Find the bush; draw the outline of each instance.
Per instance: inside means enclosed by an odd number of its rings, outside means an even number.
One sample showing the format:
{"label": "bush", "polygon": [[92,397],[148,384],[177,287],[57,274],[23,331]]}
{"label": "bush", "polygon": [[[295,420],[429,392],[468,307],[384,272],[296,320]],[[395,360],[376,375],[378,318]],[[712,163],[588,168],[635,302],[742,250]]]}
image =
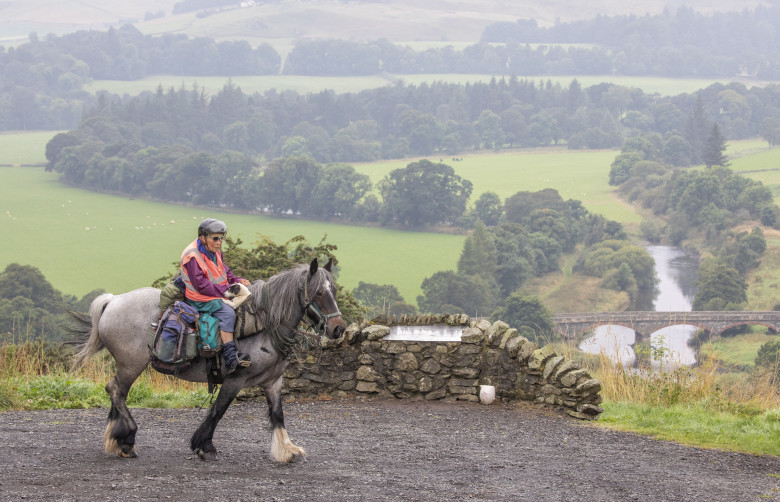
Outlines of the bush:
{"label": "bush", "polygon": [[780,379],[780,340],[775,340],[764,343],[759,350],[755,360],[756,367],[772,372],[775,376],[776,379]]}

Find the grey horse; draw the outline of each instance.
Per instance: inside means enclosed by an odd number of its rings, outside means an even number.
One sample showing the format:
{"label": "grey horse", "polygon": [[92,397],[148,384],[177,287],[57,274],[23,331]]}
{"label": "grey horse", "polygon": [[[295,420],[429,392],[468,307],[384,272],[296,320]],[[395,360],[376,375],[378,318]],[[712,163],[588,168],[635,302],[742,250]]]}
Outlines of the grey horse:
{"label": "grey horse", "polygon": [[[225,377],[217,397],[204,420],[191,437],[190,446],[203,460],[217,460],[217,451],[212,441],[216,426],[240,390],[249,386],[260,386],[266,396],[272,428],[271,457],[278,462],[291,462],[305,455],[305,451],[291,442],[285,429],[281,395],[282,376],[288,364],[285,352],[293,332],[304,317],[322,333],[333,339],[339,338],[346,328],[335,299],[336,291],[331,273],[331,261],[319,268],[316,258],[308,265],[301,265],[273,276],[267,282],[255,281],[249,287],[252,294],[246,303],[252,302],[260,331],[239,341],[241,351],[250,355],[252,364]],[[147,335],[152,323],[158,320],[160,291],[154,288],[142,288],[119,295],[104,294],[97,297],[90,306],[89,315],[75,316],[80,326],[74,330],[84,341],[73,365],[74,369],[105,347],[115,359],[117,368],[115,377],[105,386],[112,402],[104,437],[106,451],[124,457],[136,457],[135,440],[137,426],[126,404],[129,389],[150,362],[150,350],[147,344]],[[200,359],[176,376],[189,381],[206,382],[209,369],[207,361]]]}

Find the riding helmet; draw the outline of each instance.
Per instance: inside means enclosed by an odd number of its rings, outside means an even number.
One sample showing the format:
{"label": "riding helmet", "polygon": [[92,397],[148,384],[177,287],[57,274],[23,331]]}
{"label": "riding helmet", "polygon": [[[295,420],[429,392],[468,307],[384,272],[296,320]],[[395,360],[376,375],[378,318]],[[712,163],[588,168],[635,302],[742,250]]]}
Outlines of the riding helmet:
{"label": "riding helmet", "polygon": [[226,225],[223,221],[211,218],[203,220],[198,227],[198,236],[202,236],[207,235],[218,233],[227,234],[227,229]]}

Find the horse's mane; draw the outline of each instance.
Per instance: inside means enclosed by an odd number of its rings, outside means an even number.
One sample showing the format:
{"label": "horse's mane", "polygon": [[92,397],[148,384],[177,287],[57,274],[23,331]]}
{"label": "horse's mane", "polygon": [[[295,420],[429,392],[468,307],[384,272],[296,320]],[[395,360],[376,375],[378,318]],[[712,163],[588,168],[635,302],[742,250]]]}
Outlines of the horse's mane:
{"label": "horse's mane", "polygon": [[[313,297],[316,292],[325,287],[326,282],[331,280],[328,272],[320,267],[306,286],[306,279],[310,266],[305,264],[299,264],[292,268],[272,276],[267,282],[260,280],[252,282],[249,289],[252,294],[250,300],[258,313],[262,324],[266,328],[278,326],[286,326],[292,330],[296,327],[289,324],[303,314],[302,307],[299,303],[298,298],[304,287],[308,288],[309,300]],[[262,296],[267,292],[269,294],[267,300]]]}

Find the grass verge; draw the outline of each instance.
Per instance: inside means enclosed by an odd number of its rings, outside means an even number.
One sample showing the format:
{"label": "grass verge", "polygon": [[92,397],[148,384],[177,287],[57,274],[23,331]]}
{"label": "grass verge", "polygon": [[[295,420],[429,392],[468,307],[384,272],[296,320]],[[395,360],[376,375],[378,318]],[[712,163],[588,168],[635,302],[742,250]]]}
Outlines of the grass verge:
{"label": "grass verge", "polygon": [[756,414],[748,414],[723,411],[713,411],[706,402],[682,403],[663,407],[623,401],[606,401],[603,405],[605,411],[600,417],[598,423],[615,429],[649,435],[655,438],[701,447],[737,451],[755,454],[780,456],[780,408],[769,409]]}
{"label": "grass verge", "polygon": [[[113,359],[107,354],[100,353],[75,372],[67,371],[73,352],[56,345],[37,342],[30,342],[21,344],[8,344],[0,346],[0,410],[36,410],[56,408],[79,409],[111,406],[104,385],[113,377],[114,367]],[[209,398],[205,384],[187,382],[147,369],[132,387],[128,396],[128,406],[135,407],[167,408],[203,406]]]}
{"label": "grass verge", "polygon": [[601,381],[604,413],[600,417],[598,423],[611,428],[645,434],[661,439],[675,441],[682,444],[759,454],[780,455],[780,394],[777,379],[771,376],[777,372],[760,372],[744,373],[724,372],[718,360],[708,358],[698,367],[681,367],[669,370],[653,370],[643,364],[637,369],[623,367],[602,355],[596,365],[589,364],[592,374]]}

